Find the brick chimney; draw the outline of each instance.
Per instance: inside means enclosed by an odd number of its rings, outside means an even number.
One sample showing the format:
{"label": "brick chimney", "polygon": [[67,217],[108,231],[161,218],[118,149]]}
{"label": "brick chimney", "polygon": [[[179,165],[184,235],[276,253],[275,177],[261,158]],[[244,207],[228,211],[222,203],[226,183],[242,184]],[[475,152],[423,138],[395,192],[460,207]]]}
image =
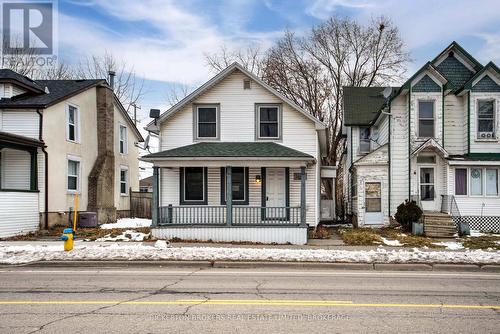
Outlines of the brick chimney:
{"label": "brick chimney", "polygon": [[[114,147],[114,94],[112,88],[106,85],[96,87],[97,93],[96,103],[97,105],[97,117],[98,155],[93,167],[89,175],[88,198],[88,211],[97,212],[98,223],[101,224],[115,222],[116,218],[116,208],[114,204],[115,178],[114,168],[115,164]],[[110,85],[113,82],[110,75]]]}

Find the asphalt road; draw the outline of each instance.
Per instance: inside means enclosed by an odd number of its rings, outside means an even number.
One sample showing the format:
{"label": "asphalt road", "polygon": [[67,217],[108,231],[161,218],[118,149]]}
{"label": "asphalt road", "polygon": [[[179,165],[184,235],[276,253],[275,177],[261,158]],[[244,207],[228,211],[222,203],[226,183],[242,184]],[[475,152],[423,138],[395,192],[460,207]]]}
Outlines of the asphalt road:
{"label": "asphalt road", "polygon": [[0,333],[104,333],[108,332],[141,333],[423,333],[500,333],[500,274],[476,272],[393,272],[290,269],[205,269],[138,267],[130,268],[57,268],[9,267],[0,269]]}

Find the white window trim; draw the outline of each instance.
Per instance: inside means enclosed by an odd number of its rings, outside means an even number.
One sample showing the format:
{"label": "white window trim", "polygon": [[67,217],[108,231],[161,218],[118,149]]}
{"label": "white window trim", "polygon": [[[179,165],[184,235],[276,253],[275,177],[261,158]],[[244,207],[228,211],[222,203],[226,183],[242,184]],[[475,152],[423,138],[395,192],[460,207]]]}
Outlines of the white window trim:
{"label": "white window trim", "polygon": [[[365,155],[369,154],[372,150],[372,146],[371,137],[372,136],[371,131],[371,127],[359,127],[358,139],[359,143],[358,151],[359,155]],[[363,129],[368,129],[369,133],[368,141],[369,147],[368,151],[362,151],[361,148],[361,134]]]}
{"label": "white window trim", "polygon": [[[127,155],[128,153],[128,127],[125,125],[121,123],[119,123],[118,128],[118,150],[121,155]],[[120,145],[122,141],[121,135],[121,131],[122,127],[125,128],[125,137],[123,141],[124,145],[123,144],[124,152],[121,152],[120,149]]]}
{"label": "white window trim", "polygon": [[[220,123],[219,125],[220,119],[220,111],[219,104],[196,104],[194,110],[196,114],[195,117],[195,140],[200,141],[210,141],[219,140],[220,136]],[[216,110],[216,122],[215,120],[216,130],[215,137],[200,137],[199,134],[199,109],[201,108],[215,108]]]}
{"label": "white window trim", "polygon": [[[489,98],[486,97],[482,98],[477,98],[475,102],[475,137],[475,141],[480,142],[498,142],[498,137],[497,130],[498,132],[497,123],[498,116],[497,113],[497,100],[494,98]],[[479,103],[483,101],[492,101],[493,103],[493,133],[492,138],[480,138],[479,135]]]}
{"label": "white window trim", "polygon": [[[129,181],[130,177],[129,172],[129,167],[127,166],[120,165],[119,183],[119,187],[120,195],[123,196],[129,196]],[[123,182],[121,179],[121,173],[122,171],[126,171],[125,189],[125,193],[122,193],[121,190],[121,186]]]}
{"label": "white window trim", "polygon": [[[66,189],[68,194],[81,194],[81,176],[82,166],[81,157],[79,156],[71,155],[67,155],[66,164]],[[68,177],[70,176],[69,174],[69,170],[68,163],[70,161],[78,162],[77,181],[77,190],[75,190],[69,189]]]}
{"label": "white window trim", "polygon": [[[495,198],[500,197],[500,169],[491,167],[490,168],[486,167],[484,169],[484,196],[488,198]],[[495,195],[488,195],[487,192],[487,182],[486,171],[489,170],[496,170],[497,172],[497,194]]]}
{"label": "white window trim", "polygon": [[[68,142],[75,143],[80,143],[81,141],[80,133],[81,128],[80,124],[80,107],[76,104],[67,102],[65,106],[65,110],[66,118],[65,122],[66,130],[66,139]],[[69,137],[69,108],[70,106],[75,108],[76,109],[75,122],[76,120],[75,129],[75,140],[71,140]]]}
{"label": "white window trim", "polygon": [[[485,172],[483,167],[470,167],[468,172],[469,184],[469,192],[468,190],[469,197],[474,198],[480,198],[485,197],[485,179],[484,174]],[[481,170],[481,194],[479,195],[473,195],[471,191],[471,186],[472,178],[471,174],[473,169],[477,169]]]}
{"label": "white window trim", "polygon": [[183,178],[182,183],[183,181],[183,195],[182,193],[183,201],[186,202],[204,202],[205,200],[205,188],[208,186],[205,181],[205,167],[200,167],[198,168],[202,168],[202,182],[203,186],[202,193],[203,196],[201,200],[187,200],[186,197],[186,167],[184,167]]}
{"label": "white window trim", "polygon": [[[273,141],[282,139],[282,135],[281,131],[282,127],[281,121],[282,123],[282,106],[278,104],[258,104],[257,109],[257,139],[260,140],[269,140]],[[261,125],[260,116],[260,109],[263,108],[271,108],[269,107],[278,109],[277,110],[277,136],[275,137],[262,137],[260,133],[260,123]]]}
{"label": "white window trim", "polygon": [[[416,127],[417,131],[416,135],[418,139],[423,139],[436,138],[437,133],[436,120],[436,99],[418,99],[417,102],[416,111],[417,109],[416,118],[417,122],[416,123]],[[420,120],[431,120],[431,118],[420,118],[420,114],[419,110],[420,102],[432,102],[433,104],[433,119],[432,117],[433,123],[433,136],[429,137],[424,137],[420,136]]]}

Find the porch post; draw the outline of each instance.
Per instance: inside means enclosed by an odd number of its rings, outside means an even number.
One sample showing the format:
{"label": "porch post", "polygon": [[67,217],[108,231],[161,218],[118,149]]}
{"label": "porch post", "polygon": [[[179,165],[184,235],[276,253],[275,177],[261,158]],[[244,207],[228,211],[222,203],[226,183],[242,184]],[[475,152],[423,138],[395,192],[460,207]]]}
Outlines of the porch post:
{"label": "porch post", "polygon": [[38,176],[37,155],[37,150],[34,150],[30,152],[31,163],[30,172],[30,190],[38,190]]}
{"label": "porch post", "polygon": [[227,165],[226,170],[226,223],[228,226],[232,225],[232,167]]}
{"label": "porch post", "polygon": [[300,193],[300,224],[305,226],[306,222],[306,192],[305,188],[306,186],[306,182],[305,178],[306,176],[305,172],[305,168],[303,165],[300,169],[301,184]]}
{"label": "porch post", "polygon": [[154,227],[158,226],[159,216],[158,218],[159,208],[159,167],[155,166],[153,168],[153,172],[152,189],[153,187],[152,200],[151,206],[152,214],[152,226]]}

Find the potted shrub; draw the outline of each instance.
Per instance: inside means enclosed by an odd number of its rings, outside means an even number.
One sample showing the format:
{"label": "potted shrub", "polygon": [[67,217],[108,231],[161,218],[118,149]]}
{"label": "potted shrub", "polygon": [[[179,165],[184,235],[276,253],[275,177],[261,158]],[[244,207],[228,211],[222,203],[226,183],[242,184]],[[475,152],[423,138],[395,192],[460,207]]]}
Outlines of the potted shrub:
{"label": "potted shrub", "polygon": [[400,225],[401,225],[403,230],[415,234],[423,234],[423,224],[420,220],[422,216],[423,212],[418,206],[415,201],[410,201],[406,200],[406,201],[398,206],[395,218]]}

